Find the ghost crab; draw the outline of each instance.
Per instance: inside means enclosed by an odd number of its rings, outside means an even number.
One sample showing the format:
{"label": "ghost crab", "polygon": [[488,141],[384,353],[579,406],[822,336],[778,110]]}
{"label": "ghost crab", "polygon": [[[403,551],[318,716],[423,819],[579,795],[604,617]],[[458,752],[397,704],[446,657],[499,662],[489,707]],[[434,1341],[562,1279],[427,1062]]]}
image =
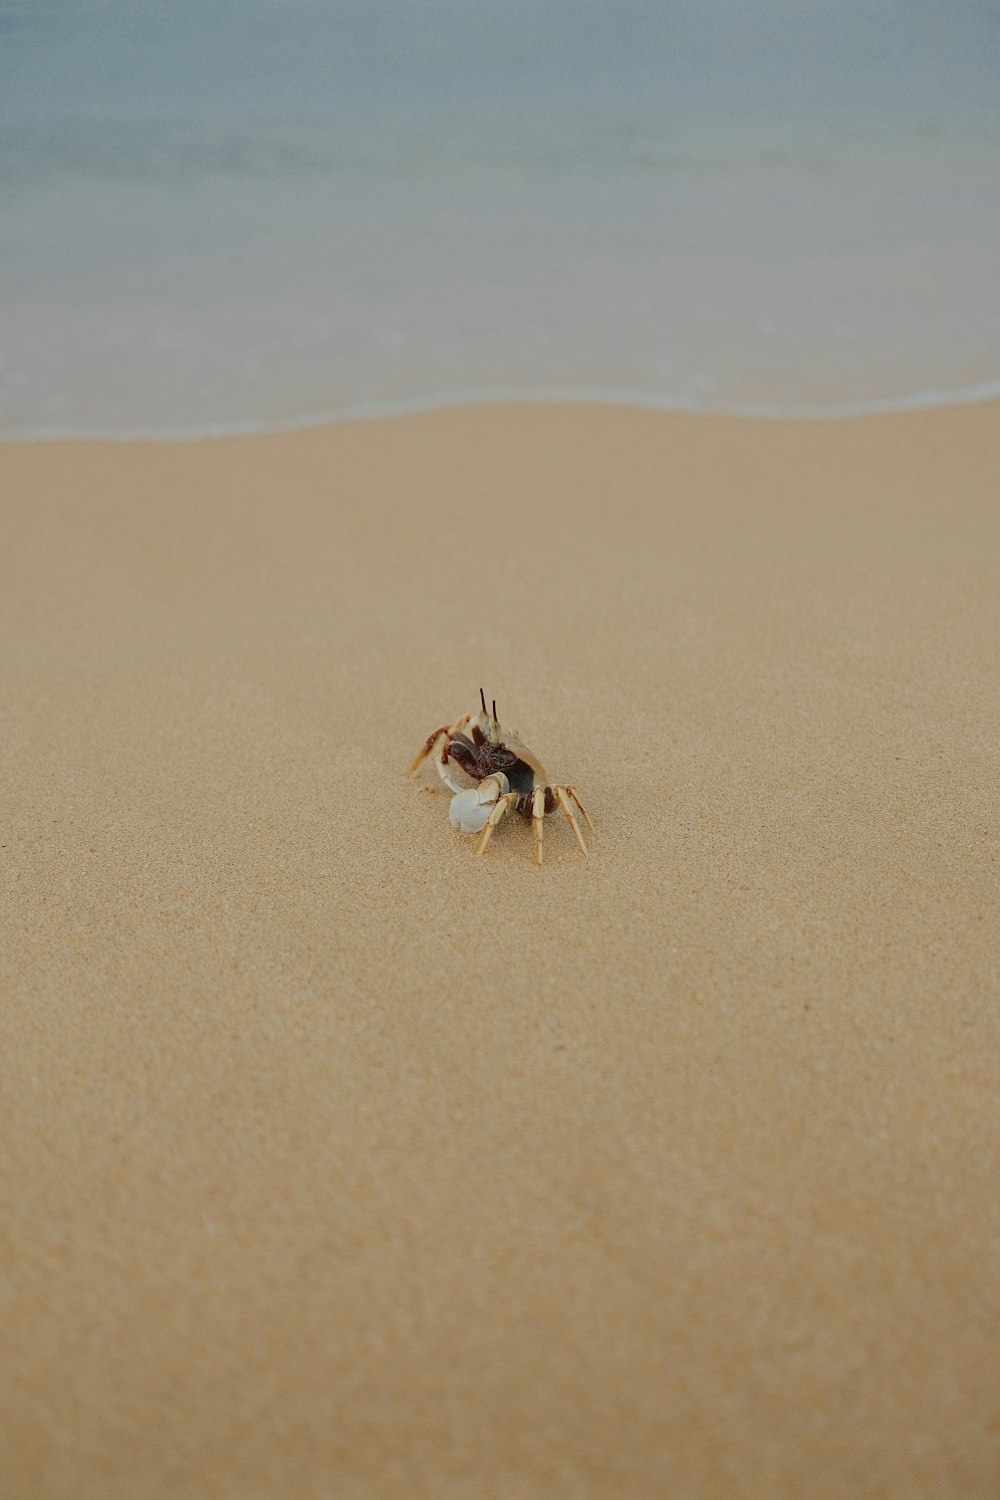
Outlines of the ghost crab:
{"label": "ghost crab", "polygon": [[[431,753],[441,781],[454,793],[448,814],[452,825],[467,833],[481,833],[476,854],[483,855],[500,820],[512,809],[532,821],[536,865],[543,863],[543,818],[560,807],[569,821],[583,857],[588,853],[573,807],[574,803],[593,833],[593,824],[572,786],[550,784],[541,763],[513,731],[500,729],[494,699],[490,713],[481,688],[481,712],[465,714],[453,724],[441,726],[430,734],[409,769],[412,777]],[[449,766],[452,762],[474,785],[460,784]]]}

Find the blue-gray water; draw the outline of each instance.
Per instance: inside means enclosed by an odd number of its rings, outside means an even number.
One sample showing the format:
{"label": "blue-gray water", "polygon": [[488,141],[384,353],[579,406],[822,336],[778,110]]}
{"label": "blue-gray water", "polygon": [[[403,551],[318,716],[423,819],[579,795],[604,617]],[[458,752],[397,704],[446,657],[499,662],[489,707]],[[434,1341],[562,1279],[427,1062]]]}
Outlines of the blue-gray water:
{"label": "blue-gray water", "polygon": [[984,0],[847,0],[823,6],[772,0],[235,0],[0,0],[0,430],[204,430],[490,393],[609,394],[707,408],[840,409],[1000,388],[1000,7]]}

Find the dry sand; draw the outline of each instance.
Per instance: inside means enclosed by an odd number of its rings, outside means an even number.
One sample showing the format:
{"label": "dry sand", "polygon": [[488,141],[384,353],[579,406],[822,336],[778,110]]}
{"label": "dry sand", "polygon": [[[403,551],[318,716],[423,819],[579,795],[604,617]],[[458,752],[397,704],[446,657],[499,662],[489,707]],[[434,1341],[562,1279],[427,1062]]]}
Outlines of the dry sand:
{"label": "dry sand", "polygon": [[[20,1500],[290,1500],[665,1500],[669,1497],[994,1497],[1000,1486],[1000,968],[997,765],[1000,619],[1000,408],[987,406],[824,424],[683,418],[624,410],[528,406],[460,411],[281,435],[190,443],[8,445],[0,450],[3,954],[0,1192],[4,1298],[0,1494]],[[426,732],[475,704],[481,683],[558,778],[576,783],[598,828],[587,863],[554,817],[541,873],[520,819],[500,829],[485,860],[448,823],[445,791],[403,772]]]}

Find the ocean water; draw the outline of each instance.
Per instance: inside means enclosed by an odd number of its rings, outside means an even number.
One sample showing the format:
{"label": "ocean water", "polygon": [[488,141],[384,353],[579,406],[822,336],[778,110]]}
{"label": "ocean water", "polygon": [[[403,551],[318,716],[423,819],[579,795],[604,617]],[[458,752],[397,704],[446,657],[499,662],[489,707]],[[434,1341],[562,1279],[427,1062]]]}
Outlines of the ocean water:
{"label": "ocean water", "polygon": [[1000,392],[1000,0],[447,0],[0,0],[0,432],[215,432],[490,396],[595,396],[709,410],[850,411]]}

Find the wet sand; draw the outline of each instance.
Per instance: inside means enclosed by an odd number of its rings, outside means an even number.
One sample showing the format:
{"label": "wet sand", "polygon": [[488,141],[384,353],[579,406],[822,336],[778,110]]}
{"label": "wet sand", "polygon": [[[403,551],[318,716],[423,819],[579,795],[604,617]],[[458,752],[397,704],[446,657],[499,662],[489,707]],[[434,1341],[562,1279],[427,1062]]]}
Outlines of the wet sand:
{"label": "wet sand", "polygon": [[[4,1327],[0,1387],[0,1494],[72,1500],[328,1500],[662,1500],[666,1497],[993,1497],[1000,1486],[1000,886],[997,863],[1000,696],[1000,408],[994,405],[827,423],[734,420],[542,405],[472,409],[230,441],[0,446],[1,871],[0,1184]],[[432,727],[475,706],[481,684],[557,778],[577,786],[597,829],[584,862],[561,820],[547,821],[545,869],[533,867],[528,825],[509,819],[482,860],[447,821],[448,798],[431,771],[409,783],[404,770]]]}

